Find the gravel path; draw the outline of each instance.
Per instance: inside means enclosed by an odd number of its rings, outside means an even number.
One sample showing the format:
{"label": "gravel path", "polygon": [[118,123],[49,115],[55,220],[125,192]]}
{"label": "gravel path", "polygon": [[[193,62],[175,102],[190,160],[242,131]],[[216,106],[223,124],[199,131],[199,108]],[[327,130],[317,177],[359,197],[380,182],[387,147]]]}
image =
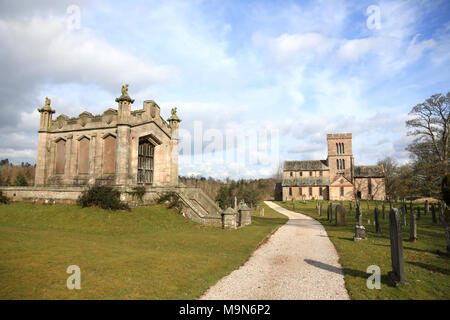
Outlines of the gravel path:
{"label": "gravel path", "polygon": [[200,299],[210,299],[227,300],[231,299],[244,300],[257,300],[272,299],[276,300],[329,299],[350,299],[344,284],[344,278],[338,259],[338,255],[325,230],[321,224],[308,216],[290,211],[266,200],[268,206],[289,217],[288,222],[277,230],[264,245],[258,248],[244,265],[223,278],[217,283],[206,291]]}

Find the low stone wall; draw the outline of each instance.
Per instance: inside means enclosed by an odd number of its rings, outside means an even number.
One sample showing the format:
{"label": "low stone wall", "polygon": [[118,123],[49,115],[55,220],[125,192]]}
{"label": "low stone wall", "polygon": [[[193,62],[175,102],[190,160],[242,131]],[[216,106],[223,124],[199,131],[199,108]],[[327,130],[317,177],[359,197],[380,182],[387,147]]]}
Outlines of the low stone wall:
{"label": "low stone wall", "polygon": [[[152,204],[161,193],[174,192],[178,194],[182,200],[183,206],[182,215],[191,220],[205,225],[219,227],[231,227],[223,223],[222,214],[222,210],[199,189],[191,187],[156,187],[147,188],[141,200],[137,198],[133,187],[123,187],[119,186],[114,188],[119,190],[121,194],[121,200],[127,203],[131,206],[143,206]],[[56,186],[54,187],[0,187],[1,192],[8,197],[13,202],[27,202],[51,204],[75,204],[78,198],[87,187],[80,187]]]}

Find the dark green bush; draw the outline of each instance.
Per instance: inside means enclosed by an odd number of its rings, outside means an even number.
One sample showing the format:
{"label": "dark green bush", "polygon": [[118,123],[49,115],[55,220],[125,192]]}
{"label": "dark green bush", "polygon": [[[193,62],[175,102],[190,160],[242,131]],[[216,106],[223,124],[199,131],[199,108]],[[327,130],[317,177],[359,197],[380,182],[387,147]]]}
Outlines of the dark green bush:
{"label": "dark green bush", "polygon": [[134,198],[141,202],[143,202],[143,196],[144,196],[146,191],[145,187],[141,186],[138,186],[133,188],[133,192],[131,192],[131,193],[133,197]]}
{"label": "dark green bush", "polygon": [[83,207],[96,206],[100,207],[104,209],[121,210],[129,210],[129,206],[125,203],[120,200],[120,192],[112,187],[106,186],[93,186],[82,193],[78,200],[78,204]]}
{"label": "dark green bush", "polygon": [[183,206],[183,205],[177,193],[173,192],[168,192],[161,194],[157,199],[157,203],[159,204],[163,203],[167,205],[168,208],[173,208],[179,213],[181,213]]}
{"label": "dark green bush", "polygon": [[9,199],[8,197],[3,195],[1,190],[0,192],[0,203],[4,204],[8,204],[9,203]]}

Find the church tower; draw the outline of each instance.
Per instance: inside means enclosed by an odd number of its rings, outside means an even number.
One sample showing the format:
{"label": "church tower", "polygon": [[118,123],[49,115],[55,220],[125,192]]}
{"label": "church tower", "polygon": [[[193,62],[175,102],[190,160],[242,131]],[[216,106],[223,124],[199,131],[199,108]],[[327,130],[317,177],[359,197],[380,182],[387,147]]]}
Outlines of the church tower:
{"label": "church tower", "polygon": [[334,181],[339,177],[343,176],[351,183],[353,183],[353,172],[354,160],[352,152],[352,133],[344,133],[342,134],[327,134],[328,153],[328,157],[327,159],[330,170],[330,182]]}

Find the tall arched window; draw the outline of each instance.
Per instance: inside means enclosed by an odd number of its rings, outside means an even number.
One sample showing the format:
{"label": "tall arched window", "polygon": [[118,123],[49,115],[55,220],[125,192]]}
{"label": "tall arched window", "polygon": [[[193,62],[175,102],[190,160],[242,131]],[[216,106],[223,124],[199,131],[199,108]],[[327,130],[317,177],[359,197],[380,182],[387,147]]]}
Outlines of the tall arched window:
{"label": "tall arched window", "polygon": [[337,142],[336,145],[336,153],[339,154],[339,146]]}
{"label": "tall arched window", "polygon": [[343,142],[342,144],[342,152],[344,155],[345,151],[345,147],[344,149],[345,146]]}
{"label": "tall arched window", "polygon": [[79,141],[79,152],[78,169],[78,173],[81,174],[88,174],[89,172],[89,149],[90,141],[88,138],[84,137]]}
{"label": "tall arched window", "polygon": [[104,138],[103,162],[103,173],[106,174],[111,174],[115,173],[115,169],[116,149],[116,139],[113,135],[108,135],[108,136]]}
{"label": "tall arched window", "polygon": [[336,164],[338,170],[339,168],[339,159],[336,159]]}
{"label": "tall arched window", "polygon": [[345,169],[345,159],[342,160],[342,165],[343,165],[342,169]]}
{"label": "tall arched window", "polygon": [[58,174],[64,174],[65,164],[66,143],[66,141],[62,139],[60,139],[60,140],[56,142],[56,156],[55,173]]}

